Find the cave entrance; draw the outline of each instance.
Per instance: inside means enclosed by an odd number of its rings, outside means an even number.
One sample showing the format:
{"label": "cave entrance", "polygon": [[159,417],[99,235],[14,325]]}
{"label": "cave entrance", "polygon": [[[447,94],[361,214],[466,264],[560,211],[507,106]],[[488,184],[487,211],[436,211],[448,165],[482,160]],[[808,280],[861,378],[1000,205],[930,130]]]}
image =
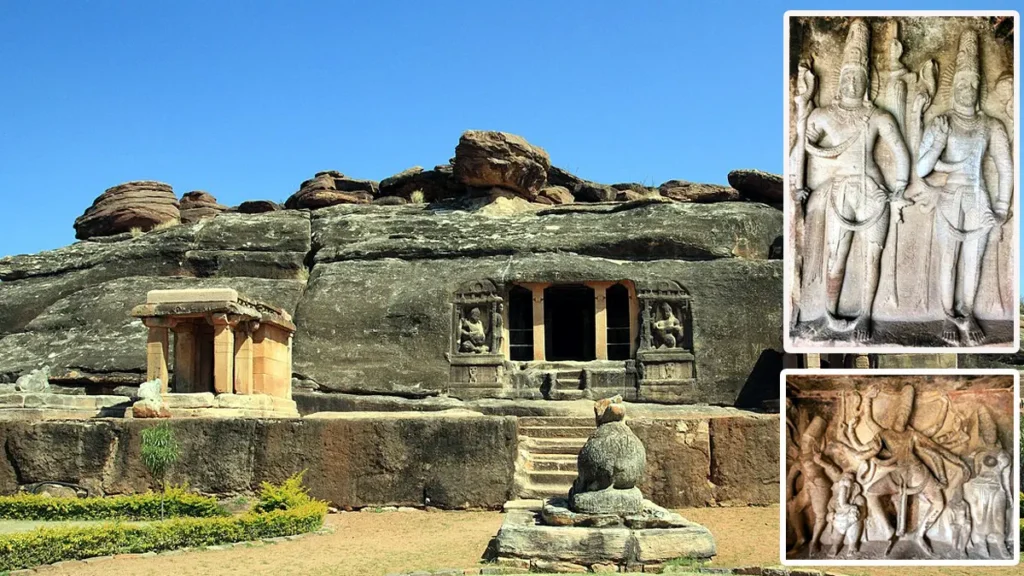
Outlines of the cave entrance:
{"label": "cave entrance", "polygon": [[550,361],[589,361],[595,359],[595,291],[590,286],[572,284],[547,287],[544,291],[545,358]]}

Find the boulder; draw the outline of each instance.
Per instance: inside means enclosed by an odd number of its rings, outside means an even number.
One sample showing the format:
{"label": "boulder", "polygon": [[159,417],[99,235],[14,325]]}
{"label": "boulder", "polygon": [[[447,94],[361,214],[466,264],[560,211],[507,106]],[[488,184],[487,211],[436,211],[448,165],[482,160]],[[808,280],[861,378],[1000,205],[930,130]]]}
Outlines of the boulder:
{"label": "boulder", "polygon": [[431,170],[425,170],[418,166],[407,169],[380,182],[379,197],[384,198],[398,197],[413,203],[430,203],[463,195],[466,188],[454,180],[452,165],[440,165]]}
{"label": "boulder", "polygon": [[661,184],[658,188],[662,196],[666,197],[679,202],[708,203],[731,201],[739,201],[743,199],[738,191],[729,187],[712,184],[695,183],[679,180],[671,180]]}
{"label": "boulder", "polygon": [[587,181],[582,181],[573,192],[577,201],[588,202],[607,202],[614,201],[618,198],[619,191],[610,186]]}
{"label": "boulder", "polygon": [[168,405],[158,398],[145,398],[135,402],[132,407],[132,416],[139,419],[158,418],[170,418],[171,414]]}
{"label": "boulder", "polygon": [[216,198],[207,192],[203,191],[192,191],[184,194],[179,202],[180,219],[184,223],[189,223],[196,222],[203,219],[212,218],[216,216],[228,208],[216,202]]}
{"label": "boulder", "polygon": [[253,200],[242,202],[234,211],[245,214],[253,214],[277,211],[281,209],[277,203],[267,200]]}
{"label": "boulder", "polygon": [[297,192],[286,200],[285,209],[317,209],[340,204],[365,204],[370,202],[377,193],[379,185],[374,181],[349,178],[337,171],[325,171],[316,173],[314,178],[304,181]]}
{"label": "boulder", "polygon": [[119,234],[137,229],[145,232],[162,225],[180,223],[179,203],[170,185],[153,181],[131,181],[108,189],[96,199],[93,203],[75,222],[76,238],[81,239]]}
{"label": "boulder", "polygon": [[547,186],[541,189],[536,199],[537,202],[549,204],[569,204],[575,201],[573,194],[566,188],[562,186]]}
{"label": "boulder", "polygon": [[784,198],[782,176],[752,169],[732,170],[728,175],[728,180],[731,186],[738,191],[740,195],[750,200],[774,205],[781,204]]}
{"label": "boulder", "polygon": [[25,392],[43,392],[48,391],[50,387],[49,378],[49,367],[45,366],[42,368],[33,370],[23,375],[17,379],[15,386],[16,391]]}
{"label": "boulder", "polygon": [[562,186],[572,192],[585,181],[566,170],[552,165],[548,170],[547,177],[547,183],[551,186]]}
{"label": "boulder", "polygon": [[546,181],[550,160],[547,153],[542,149],[532,145],[519,136],[502,132],[470,130],[463,133],[456,149],[453,163],[455,179],[466,186],[480,188],[500,187],[514,192],[529,200],[534,200]]}

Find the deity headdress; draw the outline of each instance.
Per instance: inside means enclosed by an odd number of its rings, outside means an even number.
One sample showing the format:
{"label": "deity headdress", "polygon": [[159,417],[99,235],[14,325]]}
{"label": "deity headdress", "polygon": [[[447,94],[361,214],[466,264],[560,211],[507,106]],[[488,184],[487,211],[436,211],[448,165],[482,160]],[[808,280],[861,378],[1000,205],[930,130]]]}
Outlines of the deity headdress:
{"label": "deity headdress", "polygon": [[868,24],[864,21],[860,19],[856,19],[851,22],[844,47],[841,68],[841,73],[848,68],[852,68],[861,70],[867,78],[868,72],[869,55],[870,47],[869,41],[870,35],[870,30]]}
{"label": "deity headdress", "polygon": [[968,30],[963,32],[960,38],[959,50],[956,58],[954,78],[961,74],[970,74],[980,77],[979,68],[979,59],[978,36],[976,32]]}

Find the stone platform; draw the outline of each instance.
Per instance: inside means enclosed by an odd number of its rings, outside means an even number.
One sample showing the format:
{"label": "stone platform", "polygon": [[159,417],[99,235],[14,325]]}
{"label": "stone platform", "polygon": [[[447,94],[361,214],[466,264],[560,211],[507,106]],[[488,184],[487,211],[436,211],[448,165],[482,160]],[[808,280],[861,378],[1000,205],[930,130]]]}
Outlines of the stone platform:
{"label": "stone platform", "polygon": [[714,538],[706,528],[645,500],[642,513],[634,516],[619,517],[578,514],[566,509],[564,500],[553,499],[545,502],[540,514],[530,510],[509,510],[492,546],[495,560],[518,558],[532,562],[539,561],[560,572],[584,571],[611,566],[638,571],[645,565],[657,565],[679,557],[705,561],[717,554]]}
{"label": "stone platform", "polygon": [[122,417],[131,405],[131,398],[126,396],[108,395],[76,395],[41,392],[16,391],[4,393],[0,392],[0,420],[26,420],[31,421],[54,420],[76,420],[106,417]]}
{"label": "stone platform", "polygon": [[[295,418],[299,417],[295,401],[262,394],[243,395],[239,394],[215,394],[208,392],[203,393],[170,393],[161,395],[162,400],[172,418],[178,417],[225,418]],[[131,409],[125,413],[125,417],[133,417]]]}

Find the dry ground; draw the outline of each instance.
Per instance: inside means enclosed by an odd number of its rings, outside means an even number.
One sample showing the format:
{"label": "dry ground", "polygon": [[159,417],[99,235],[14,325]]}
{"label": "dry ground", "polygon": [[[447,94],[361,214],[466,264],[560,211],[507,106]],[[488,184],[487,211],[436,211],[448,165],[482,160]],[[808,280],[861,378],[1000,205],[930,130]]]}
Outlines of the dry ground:
{"label": "dry ground", "polygon": [[[56,568],[50,567],[37,570],[41,576],[71,575],[94,576],[153,576],[171,574],[176,576],[244,574],[248,576],[274,575],[347,576],[379,576],[395,572],[449,568],[467,568],[477,564],[488,542],[500,526],[503,514],[496,512],[418,512],[355,512],[329,515],[327,522],[334,530],[332,534],[308,536],[299,540],[249,548],[243,547],[214,551],[195,551],[145,558],[117,558],[91,564],[75,562]],[[762,508],[709,508],[680,510],[684,516],[707,526],[716,535],[719,553],[712,566],[774,565],[779,561],[778,531],[779,511],[777,507]],[[942,568],[865,569],[843,568],[835,570],[855,576],[1022,576],[1022,568]]]}

